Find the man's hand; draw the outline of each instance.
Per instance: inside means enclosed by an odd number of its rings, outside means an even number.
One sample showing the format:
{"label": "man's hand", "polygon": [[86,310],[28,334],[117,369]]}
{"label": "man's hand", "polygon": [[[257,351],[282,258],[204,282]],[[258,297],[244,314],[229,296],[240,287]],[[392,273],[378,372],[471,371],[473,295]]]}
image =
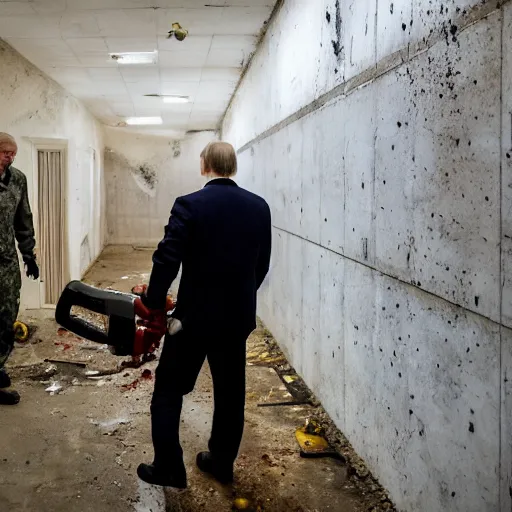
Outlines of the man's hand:
{"label": "man's hand", "polygon": [[159,334],[160,338],[165,335],[167,328],[167,319],[165,310],[155,310],[147,308],[142,302],[141,298],[137,297],[134,302],[135,313],[142,319],[142,325],[156,335]]}
{"label": "man's hand", "polygon": [[38,279],[40,274],[39,272],[39,268],[36,262],[35,256],[33,255],[31,256],[24,256],[23,259],[25,264],[25,268],[27,277],[37,280]]}
{"label": "man's hand", "polygon": [[135,340],[134,355],[142,355],[154,352],[159,346],[161,338],[165,335],[167,330],[166,313],[164,310],[155,310],[147,308],[143,303],[140,297],[137,297],[134,302],[134,307],[136,315],[142,319],[139,325],[145,328],[143,331],[137,331],[138,335]]}

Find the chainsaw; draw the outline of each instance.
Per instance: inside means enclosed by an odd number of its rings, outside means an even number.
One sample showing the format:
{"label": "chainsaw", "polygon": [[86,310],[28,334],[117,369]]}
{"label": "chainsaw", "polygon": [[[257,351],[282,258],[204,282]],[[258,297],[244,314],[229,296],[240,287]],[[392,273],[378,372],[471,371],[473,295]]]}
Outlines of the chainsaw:
{"label": "chainsaw", "polygon": [[[55,318],[59,325],[78,336],[97,343],[108,345],[112,354],[119,356],[146,357],[157,349],[167,327],[167,314],[173,311],[176,304],[169,295],[167,298],[166,311],[150,311],[144,305],[140,297],[146,291],[146,284],[134,287],[131,294],[112,290],[100,289],[79,281],[72,281],[65,288],[60,297],[56,307]],[[78,307],[107,317],[107,322],[102,327],[72,312],[72,307]]]}

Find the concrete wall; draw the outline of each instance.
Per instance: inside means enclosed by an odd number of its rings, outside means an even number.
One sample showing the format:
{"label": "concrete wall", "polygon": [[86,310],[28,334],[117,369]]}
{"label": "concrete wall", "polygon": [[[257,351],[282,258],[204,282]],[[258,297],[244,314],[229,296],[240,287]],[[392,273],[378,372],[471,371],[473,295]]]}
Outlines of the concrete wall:
{"label": "concrete wall", "polygon": [[260,295],[260,313],[298,370],[403,511],[509,512],[512,459],[510,373],[512,369],[512,129],[512,4],[508,2],[460,0],[439,1],[407,0],[285,0],[259,49],[224,120],[222,138],[234,142],[239,150],[239,183],[267,198],[273,211],[274,249],[271,273]]}
{"label": "concrete wall", "polygon": [[[82,104],[6,44],[0,40],[0,130],[9,132],[17,139],[19,150],[15,165],[27,175],[30,202],[35,205],[34,184],[36,166],[33,139],[45,139],[47,143],[62,139],[67,146],[67,212],[70,279],[79,279],[86,268],[99,254],[104,244],[105,236],[105,199],[103,179],[103,156],[102,127]],[[24,279],[22,294],[22,308],[38,308],[41,304],[38,283]],[[93,151],[96,157],[96,165],[92,165]],[[35,220],[37,226],[37,213],[33,205]]]}
{"label": "concrete wall", "polygon": [[200,174],[200,153],[207,143],[218,138],[214,132],[200,132],[187,135],[184,140],[170,140],[164,137],[129,133],[123,130],[112,128],[105,128],[105,163],[107,190],[107,205],[108,241],[112,244],[128,244],[154,247],[162,239],[172,206],[177,197],[194,191],[204,186],[205,180]]}

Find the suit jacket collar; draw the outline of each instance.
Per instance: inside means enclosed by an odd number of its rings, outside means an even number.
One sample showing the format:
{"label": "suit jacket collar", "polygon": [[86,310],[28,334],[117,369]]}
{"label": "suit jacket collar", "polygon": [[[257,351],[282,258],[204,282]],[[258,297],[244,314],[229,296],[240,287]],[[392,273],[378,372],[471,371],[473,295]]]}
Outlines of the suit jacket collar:
{"label": "suit jacket collar", "polygon": [[238,185],[232,179],[226,178],[215,178],[206,183],[205,187],[208,186],[218,185],[223,186],[232,186],[237,187]]}

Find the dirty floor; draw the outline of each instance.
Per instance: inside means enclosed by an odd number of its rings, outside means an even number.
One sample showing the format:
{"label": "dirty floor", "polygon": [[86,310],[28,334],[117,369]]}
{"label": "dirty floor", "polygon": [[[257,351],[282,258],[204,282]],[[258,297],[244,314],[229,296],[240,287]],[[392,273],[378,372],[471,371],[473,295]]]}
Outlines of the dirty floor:
{"label": "dirty floor", "polygon": [[[152,461],[149,408],[156,360],[134,369],[123,365],[130,360],[115,358],[103,346],[81,340],[57,327],[50,311],[31,311],[20,318],[35,328],[30,341],[17,347],[9,362],[10,372],[23,399],[17,407],[3,407],[0,412],[0,510],[12,512],[92,512],[231,511],[236,497],[248,500],[250,510],[277,511],[321,511],[354,512],[377,509],[369,505],[363,493],[350,480],[347,465],[333,458],[305,459],[300,457],[294,431],[311,415],[310,405],[260,407],[264,404],[294,401],[265,352],[268,334],[261,326],[251,337],[249,344],[248,384],[246,426],[243,444],[236,468],[236,482],[232,488],[224,488],[201,474],[194,466],[195,453],[206,448],[212,416],[212,384],[207,367],[203,369],[194,392],[186,397],[182,425],[182,438],[189,479],[189,490],[179,494],[142,484],[136,477],[137,464]],[[100,287],[129,291],[133,285],[147,280],[151,266],[151,251],[125,247],[107,248],[85,280]]]}

